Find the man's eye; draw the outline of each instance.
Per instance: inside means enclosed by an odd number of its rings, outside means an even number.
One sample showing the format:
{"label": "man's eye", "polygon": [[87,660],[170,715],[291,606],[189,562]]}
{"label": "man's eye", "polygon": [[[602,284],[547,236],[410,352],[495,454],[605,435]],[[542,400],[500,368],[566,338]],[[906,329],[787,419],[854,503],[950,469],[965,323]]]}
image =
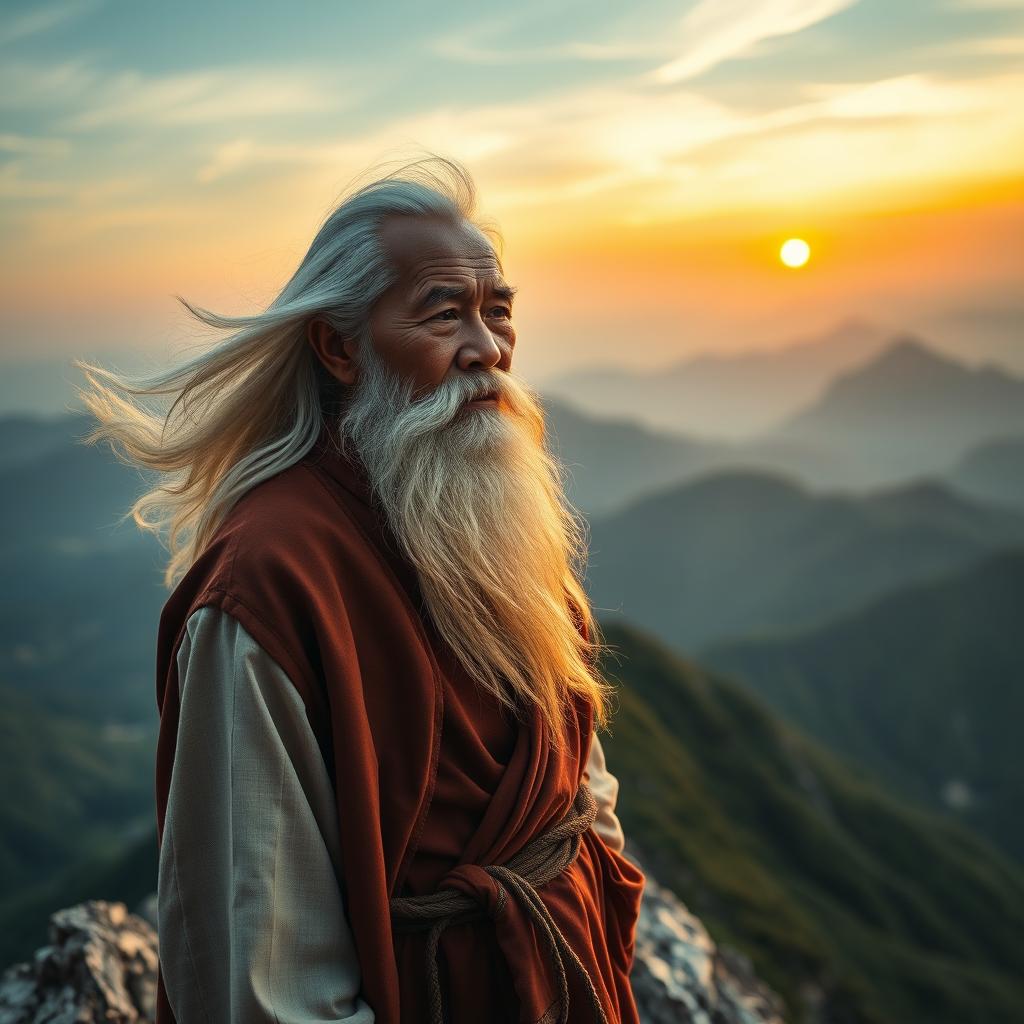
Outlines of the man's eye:
{"label": "man's eye", "polygon": [[511,318],[512,313],[510,308],[502,306],[492,308],[492,312],[497,312],[498,314],[508,318]]}
{"label": "man's eye", "polygon": [[444,318],[449,313],[457,315],[457,310],[453,308],[449,308],[435,315],[434,319]]}

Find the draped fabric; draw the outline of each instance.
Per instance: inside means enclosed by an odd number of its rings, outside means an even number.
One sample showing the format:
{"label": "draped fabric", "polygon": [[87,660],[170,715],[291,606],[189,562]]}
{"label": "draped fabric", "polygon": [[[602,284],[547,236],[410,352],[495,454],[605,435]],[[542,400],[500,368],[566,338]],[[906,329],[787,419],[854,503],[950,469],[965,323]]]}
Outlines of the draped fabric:
{"label": "draped fabric", "polygon": [[[424,893],[448,882],[472,890],[484,904],[494,899],[482,873],[465,866],[502,863],[569,810],[585,768],[592,740],[593,711],[581,697],[575,700],[568,745],[556,754],[536,709],[524,727],[507,718],[465,673],[425,615],[414,574],[372,504],[362,465],[335,452],[323,431],[309,456],[244,494],[163,607],[158,641],[157,696],[161,717],[156,768],[158,834],[161,839],[178,729],[177,649],[192,611],[210,603],[233,615],[286,672],[300,695],[332,781],[338,815],[344,896],[362,974],[362,994],[381,1024],[425,1021],[423,933],[393,933],[388,908],[390,895]],[[485,920],[452,924],[442,935],[439,952],[450,1024],[506,1020],[535,1024],[545,1019],[558,994],[547,950],[528,913],[508,900],[499,915]],[[637,1022],[628,979],[644,875],[635,865],[589,830],[575,862],[539,891],[551,915],[592,978],[610,1021]],[[572,980],[570,1021],[592,1020],[586,993]],[[159,974],[157,1024],[176,1024]]]}

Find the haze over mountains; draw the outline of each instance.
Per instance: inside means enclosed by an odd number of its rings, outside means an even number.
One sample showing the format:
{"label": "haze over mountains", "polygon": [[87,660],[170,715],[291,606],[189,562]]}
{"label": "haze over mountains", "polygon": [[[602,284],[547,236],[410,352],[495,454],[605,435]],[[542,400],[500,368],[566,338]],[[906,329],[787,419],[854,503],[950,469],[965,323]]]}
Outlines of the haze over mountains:
{"label": "haze over mountains", "polygon": [[[874,355],[824,383],[818,396],[767,424],[758,434],[740,439],[715,437],[706,429],[690,433],[650,428],[650,420],[692,419],[693,411],[666,397],[674,392],[657,377],[625,379],[620,394],[636,404],[632,420],[619,416],[618,427],[633,436],[609,438],[608,413],[596,417],[601,435],[588,440],[586,420],[581,421],[591,407],[585,380],[569,404],[558,391],[547,403],[553,411],[551,428],[556,440],[566,433],[570,452],[575,447],[583,467],[614,466],[622,482],[617,503],[606,484],[602,495],[584,473],[580,489],[581,507],[592,512],[607,511],[636,494],[638,478],[657,486],[659,473],[644,466],[662,466],[660,478],[683,480],[714,467],[744,466],[780,470],[816,487],[864,489],[919,476],[944,476],[961,481],[981,495],[1016,493],[1011,484],[992,482],[999,470],[978,470],[966,476],[962,461],[997,441],[1004,445],[997,457],[1001,468],[1011,456],[1006,447],[1024,439],[1024,379],[992,365],[976,368],[942,355],[914,337],[896,336],[877,348]],[[738,356],[729,370],[746,379],[743,360]],[[728,410],[728,395],[709,391]]]}
{"label": "haze over mountains", "polygon": [[980,443],[966,452],[948,474],[950,481],[963,492],[983,500],[1024,508],[1024,435],[1013,435]]}
{"label": "haze over mountains", "polygon": [[650,371],[633,371],[623,367],[580,368],[554,376],[542,382],[543,393],[569,402],[601,418],[627,415],[653,427],[729,439],[747,438],[764,430],[796,408],[812,401],[836,374],[870,358],[885,344],[886,331],[859,318],[848,318],[825,335],[806,338],[768,350],[754,349],[736,354],[702,354]]}
{"label": "haze over mountains", "polygon": [[825,386],[842,372],[864,364],[885,347],[890,335],[884,328],[850,316],[830,331],[781,345],[722,354],[708,352],[687,357],[674,365],[639,372],[622,367],[583,367],[552,376],[540,384],[544,393],[571,403],[599,417],[627,416],[653,427],[735,440],[755,436],[818,397]]}
{"label": "haze over mountains", "polygon": [[[635,417],[596,417],[575,405],[546,395],[550,445],[566,464],[570,498],[588,514],[590,550],[586,586],[614,651],[606,671],[621,682],[621,709],[604,744],[621,784],[620,811],[628,837],[718,937],[747,952],[794,1009],[792,1019],[834,1024],[1013,1019],[1024,1002],[1018,933],[1024,922],[1024,767],[1017,753],[1024,647],[1018,623],[1024,584],[1024,507],[1020,487],[1024,426],[1018,426],[1019,378],[958,363],[914,341],[884,338],[867,362],[840,370],[754,438],[655,430]],[[107,450],[75,443],[92,425],[87,417],[0,417],[0,573],[0,766],[9,785],[0,798],[0,950],[13,960],[41,945],[40,923],[53,907],[92,896],[129,899],[153,888],[155,865],[151,776],[156,724],[153,663],[164,551],[130,521],[117,524],[146,483]]]}
{"label": "haze over mountains", "polygon": [[995,548],[1024,543],[1024,516],[1017,511],[978,504],[937,483],[909,484],[860,496],[812,492],[780,474],[730,471],[708,474],[641,499],[616,514],[592,519],[587,590],[603,615],[638,623],[679,648],[697,652],[712,642],[753,633],[787,631],[845,612],[898,586],[965,566]]}
{"label": "haze over mountains", "polygon": [[548,422],[548,444],[565,464],[566,492],[580,511],[594,515],[617,510],[651,491],[715,470],[732,469],[742,471],[765,468],[808,481],[832,481],[838,476],[843,478],[841,459],[815,446],[792,441],[737,442],[706,439],[658,431],[627,418],[605,419],[592,416],[559,399],[547,398],[544,403]]}
{"label": "haze over mountains", "polygon": [[901,336],[865,365],[838,375],[816,402],[775,426],[770,433],[776,438],[817,443],[854,461],[863,468],[864,478],[877,482],[899,479],[909,475],[946,472],[975,445],[1010,433],[1024,434],[1024,380],[992,365],[972,368],[937,353],[917,338]]}

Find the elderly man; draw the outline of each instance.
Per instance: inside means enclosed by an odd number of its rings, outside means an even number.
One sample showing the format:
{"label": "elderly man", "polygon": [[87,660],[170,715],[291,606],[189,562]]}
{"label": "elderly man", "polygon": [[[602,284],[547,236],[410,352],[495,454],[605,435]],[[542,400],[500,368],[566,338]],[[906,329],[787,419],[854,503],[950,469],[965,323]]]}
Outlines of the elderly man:
{"label": "elderly man", "polygon": [[172,563],[180,577],[161,614],[156,675],[161,716],[156,772],[160,846],[158,1024],[322,1024],[326,1022],[636,1022],[628,978],[644,876],[621,852],[624,840],[615,811],[617,787],[593,728],[606,722],[610,687],[597,674],[598,632],[579,582],[583,536],[546,446],[537,397],[513,373],[513,290],[485,230],[473,220],[473,182],[457,163],[434,159],[368,183],[332,211],[292,280],[263,315],[235,320],[197,312],[206,322],[243,327],[228,343],[175,372],[123,391],[167,393],[177,381],[185,424],[167,434],[140,407],[126,419],[127,400],[100,386],[90,402],[108,436],[144,465],[177,474],[176,485],[145,496],[135,508],[163,506],[173,526],[191,525],[191,542]]}

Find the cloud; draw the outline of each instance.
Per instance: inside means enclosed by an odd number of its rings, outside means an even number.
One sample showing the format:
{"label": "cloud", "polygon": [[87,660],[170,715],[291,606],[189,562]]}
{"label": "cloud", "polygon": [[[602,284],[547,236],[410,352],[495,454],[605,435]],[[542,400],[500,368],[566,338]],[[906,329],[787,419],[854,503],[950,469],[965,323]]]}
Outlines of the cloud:
{"label": "cloud", "polygon": [[71,187],[67,182],[43,181],[34,176],[30,177],[23,177],[21,163],[11,162],[0,167],[0,201],[53,198],[65,196],[71,191]]}
{"label": "cloud", "polygon": [[68,2],[39,6],[6,19],[6,23],[0,26],[0,46],[51,29],[83,15],[90,13],[102,5],[103,0],[68,0]]}
{"label": "cloud", "polygon": [[282,71],[234,67],[221,69],[213,68],[156,77],[144,75],[136,71],[124,71],[108,77],[98,84],[87,106],[67,118],[66,124],[78,130],[116,123],[201,124],[295,112],[322,111],[347,106],[355,100],[354,90],[338,86],[311,73],[291,70]]}
{"label": "cloud", "polygon": [[8,152],[30,157],[59,158],[67,156],[71,148],[70,143],[64,139],[35,137],[9,133],[0,133],[0,151]]}
{"label": "cloud", "polygon": [[487,65],[505,64],[510,65],[535,62],[551,62],[571,60],[601,62],[662,58],[671,52],[664,43],[567,41],[538,47],[512,48],[508,47],[494,48],[481,43],[477,32],[455,36],[445,36],[431,41],[430,48],[440,56],[468,63]]}
{"label": "cloud", "polygon": [[665,84],[675,83],[697,76],[725,60],[741,56],[762,40],[798,32],[829,17],[853,4],[855,0],[736,0],[702,0],[684,16],[680,24],[683,52],[674,59],[651,72],[651,80]]}
{"label": "cloud", "polygon": [[949,116],[986,108],[992,104],[991,87],[979,87],[965,82],[944,82],[931,75],[910,74],[872,82],[850,85],[817,84],[806,87],[805,92],[815,99],[817,108],[823,116],[854,118],[913,117]]}
{"label": "cloud", "polygon": [[[858,2],[854,0],[701,0],[673,27],[661,26],[638,37],[635,24],[621,23],[615,27],[615,40],[569,40],[537,46],[518,47],[507,45],[506,38],[511,31],[522,31],[523,25],[496,18],[457,34],[447,33],[429,43],[432,50],[445,58],[485,65],[508,65],[569,60],[599,62],[647,60],[662,62],[647,75],[650,81],[670,85],[703,73],[722,61],[741,56],[763,40],[800,31]],[[500,45],[489,44],[486,40],[498,37]]]}
{"label": "cloud", "polygon": [[1020,9],[1020,0],[955,0],[955,6],[970,10],[1012,10],[1016,11]]}
{"label": "cloud", "polygon": [[83,131],[114,125],[198,125],[292,113],[335,111],[353,106],[363,98],[368,87],[364,78],[356,82],[355,74],[338,75],[334,69],[312,70],[304,68],[269,69],[264,66],[215,67],[162,75],[148,75],[135,70],[108,72],[98,69],[88,57],[81,56],[51,64],[9,60],[0,64],[0,109],[50,111],[59,130]]}
{"label": "cloud", "polygon": [[[905,75],[873,82],[807,84],[802,101],[758,113],[743,113],[686,88],[656,89],[638,84],[581,87],[540,104],[529,102],[445,108],[390,120],[365,133],[329,143],[274,143],[245,136],[216,146],[196,174],[206,184],[265,164],[304,168],[319,182],[335,179],[339,168],[360,168],[375,162],[383,151],[401,144],[452,154],[470,164],[486,183],[492,202],[507,209],[545,208],[570,214],[572,207],[604,201],[610,219],[627,220],[664,200],[666,211],[684,212],[741,203],[745,194],[765,199],[853,188],[860,175],[864,181],[904,180],[916,173],[926,182],[935,174],[962,173],[973,158],[1005,161],[1015,131],[1024,125],[1024,115],[1013,115],[1012,96],[1024,100],[1024,76],[1006,75],[962,83],[925,75]],[[856,152],[871,160],[870,169],[849,157]],[[918,139],[919,152],[900,140]]]}
{"label": "cloud", "polygon": [[53,63],[29,62],[8,59],[0,62],[0,109],[33,111],[81,102],[102,78],[85,56]]}
{"label": "cloud", "polygon": [[1014,37],[989,38],[965,41],[954,44],[950,44],[948,53],[979,54],[989,56],[1024,56],[1024,35]]}

